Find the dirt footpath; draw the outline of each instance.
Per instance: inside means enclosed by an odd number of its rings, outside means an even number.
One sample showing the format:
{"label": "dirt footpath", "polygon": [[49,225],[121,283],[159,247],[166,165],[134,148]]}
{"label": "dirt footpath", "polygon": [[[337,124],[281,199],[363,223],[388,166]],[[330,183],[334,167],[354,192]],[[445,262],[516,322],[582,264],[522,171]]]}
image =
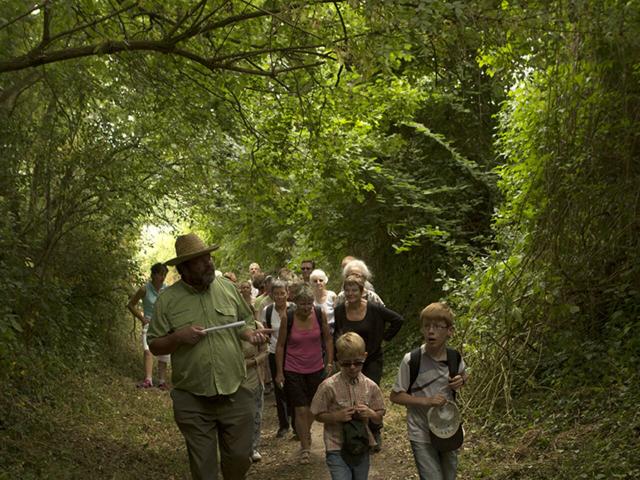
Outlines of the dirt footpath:
{"label": "dirt footpath", "polygon": [[[330,480],[330,475],[326,466],[322,436],[323,425],[314,421],[312,432],[311,462],[307,465],[300,465],[297,456],[300,446],[299,442],[292,439],[292,433],[285,438],[280,439],[275,437],[277,430],[277,416],[274,398],[272,393],[265,397],[261,443],[259,450],[262,455],[262,460],[253,465],[248,475],[248,479],[273,480],[296,480],[301,479],[324,480]],[[372,456],[369,480],[400,480],[417,478],[413,460],[404,430],[392,432],[385,429],[383,435],[383,447],[381,452]]]}

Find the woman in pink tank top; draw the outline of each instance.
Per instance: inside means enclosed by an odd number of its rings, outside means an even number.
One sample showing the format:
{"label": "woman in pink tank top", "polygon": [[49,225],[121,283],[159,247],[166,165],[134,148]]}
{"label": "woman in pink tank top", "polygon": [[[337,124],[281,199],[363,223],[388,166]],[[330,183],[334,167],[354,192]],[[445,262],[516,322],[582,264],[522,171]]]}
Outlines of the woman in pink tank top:
{"label": "woman in pink tank top", "polygon": [[[333,368],[333,344],[330,334],[326,314],[323,310],[314,308],[314,296],[310,285],[304,284],[297,291],[293,299],[296,306],[295,312],[280,324],[276,352],[277,374],[275,380],[277,385],[284,389],[295,410],[295,426],[301,445],[300,463],[309,463],[309,451],[311,440],[310,432],[313,418],[310,408],[311,401],[318,387],[324,378]],[[326,349],[326,367],[323,360],[324,353]]]}

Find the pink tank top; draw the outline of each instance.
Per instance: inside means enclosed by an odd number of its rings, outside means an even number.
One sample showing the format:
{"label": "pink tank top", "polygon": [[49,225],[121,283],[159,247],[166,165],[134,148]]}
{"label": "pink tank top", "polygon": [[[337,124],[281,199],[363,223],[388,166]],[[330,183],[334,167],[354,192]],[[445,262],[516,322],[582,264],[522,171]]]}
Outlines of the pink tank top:
{"label": "pink tank top", "polygon": [[324,368],[322,353],[321,331],[316,316],[314,308],[311,315],[312,323],[312,328],[309,330],[299,330],[294,322],[287,340],[286,356],[284,369],[292,372],[305,374],[316,372]]}

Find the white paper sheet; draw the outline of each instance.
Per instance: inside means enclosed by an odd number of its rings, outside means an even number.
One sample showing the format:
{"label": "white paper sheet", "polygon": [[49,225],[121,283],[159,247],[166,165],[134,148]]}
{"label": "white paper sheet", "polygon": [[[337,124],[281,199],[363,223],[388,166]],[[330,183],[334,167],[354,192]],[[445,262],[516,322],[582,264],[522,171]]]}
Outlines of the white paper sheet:
{"label": "white paper sheet", "polygon": [[211,327],[201,330],[205,332],[210,332],[214,331],[243,326],[245,325],[245,321],[237,321],[239,322],[235,322],[223,325]]}

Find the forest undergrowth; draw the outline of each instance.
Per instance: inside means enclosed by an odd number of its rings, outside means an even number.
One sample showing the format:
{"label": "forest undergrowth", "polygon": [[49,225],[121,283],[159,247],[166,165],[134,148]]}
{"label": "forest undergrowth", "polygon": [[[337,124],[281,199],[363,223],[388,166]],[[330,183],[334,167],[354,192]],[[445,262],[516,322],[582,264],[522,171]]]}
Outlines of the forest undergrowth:
{"label": "forest undergrowth", "polygon": [[[0,479],[81,478],[129,479],[147,477],[162,479],[188,479],[188,463],[182,437],[173,421],[169,394],[158,389],[140,390],[134,386],[139,379],[141,354],[136,339],[127,331],[100,355],[93,355],[89,361],[34,374],[26,387],[6,389],[0,397],[2,416],[0,432]],[[640,474],[638,458],[640,429],[637,407],[638,386],[621,380],[617,385],[587,386],[565,392],[540,390],[515,399],[508,415],[498,407],[488,415],[481,405],[465,405],[464,412],[466,442],[460,457],[459,478],[464,479],[571,479],[638,478]],[[321,435],[316,433],[312,466],[298,466],[293,459],[296,442],[277,443],[273,396],[266,396],[262,451],[265,461],[254,466],[251,475],[261,479],[281,478],[284,470],[288,478],[329,478],[322,456]],[[417,478],[406,436],[403,408],[387,403],[383,452],[373,459],[372,480]],[[398,354],[390,349],[383,387],[387,396],[395,374]]]}

